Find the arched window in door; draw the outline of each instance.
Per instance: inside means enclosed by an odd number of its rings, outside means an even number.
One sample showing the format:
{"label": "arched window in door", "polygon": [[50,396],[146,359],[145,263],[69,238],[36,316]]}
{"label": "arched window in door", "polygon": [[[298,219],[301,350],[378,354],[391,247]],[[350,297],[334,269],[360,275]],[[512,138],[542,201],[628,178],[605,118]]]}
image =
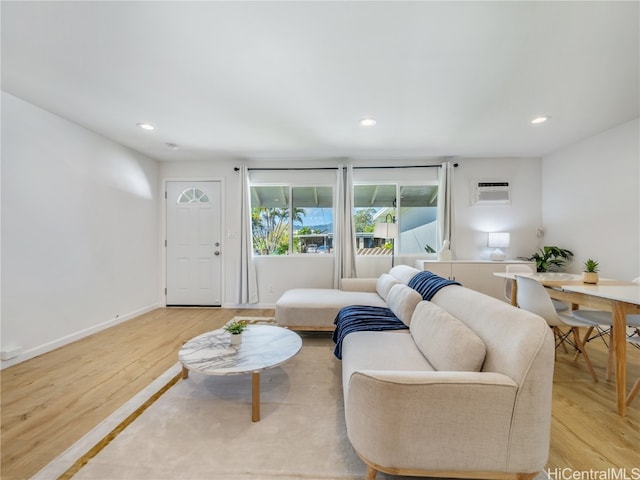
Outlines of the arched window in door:
{"label": "arched window in door", "polygon": [[188,188],[181,193],[178,197],[177,202],[179,204],[204,203],[210,203],[208,196],[201,190],[197,188]]}

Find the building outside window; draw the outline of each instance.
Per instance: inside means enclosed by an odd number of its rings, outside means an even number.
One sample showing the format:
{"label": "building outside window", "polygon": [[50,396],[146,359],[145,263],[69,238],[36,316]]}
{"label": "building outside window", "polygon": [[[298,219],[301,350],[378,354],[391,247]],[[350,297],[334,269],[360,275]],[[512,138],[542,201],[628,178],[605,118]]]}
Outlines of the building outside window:
{"label": "building outside window", "polygon": [[[396,253],[404,255],[434,253],[437,249],[437,204],[438,188],[437,184],[412,185],[372,183],[354,186],[354,217],[357,251],[359,255],[378,255],[391,254],[391,250],[395,242]],[[375,224],[379,222],[393,222],[398,224],[399,237],[393,242],[389,239],[374,238]]]}

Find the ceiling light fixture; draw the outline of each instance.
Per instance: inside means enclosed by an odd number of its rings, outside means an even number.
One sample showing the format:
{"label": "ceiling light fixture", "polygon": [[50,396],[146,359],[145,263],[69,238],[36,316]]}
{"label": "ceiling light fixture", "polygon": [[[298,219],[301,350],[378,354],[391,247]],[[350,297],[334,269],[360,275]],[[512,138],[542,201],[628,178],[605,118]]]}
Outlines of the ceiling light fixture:
{"label": "ceiling light fixture", "polygon": [[551,117],[545,116],[539,116],[537,117],[536,117],[532,120],[531,121],[532,124],[538,124],[546,122]]}
{"label": "ceiling light fixture", "polygon": [[168,142],[164,144],[169,148],[170,148],[174,150],[178,150],[179,148],[179,146],[177,144]]}
{"label": "ceiling light fixture", "polygon": [[155,130],[155,126],[152,125],[148,123],[141,122],[136,124],[139,128],[141,128],[145,130],[149,130],[150,131]]}
{"label": "ceiling light fixture", "polygon": [[362,126],[368,127],[376,125],[377,122],[375,118],[371,117],[365,117],[360,120],[359,123]]}

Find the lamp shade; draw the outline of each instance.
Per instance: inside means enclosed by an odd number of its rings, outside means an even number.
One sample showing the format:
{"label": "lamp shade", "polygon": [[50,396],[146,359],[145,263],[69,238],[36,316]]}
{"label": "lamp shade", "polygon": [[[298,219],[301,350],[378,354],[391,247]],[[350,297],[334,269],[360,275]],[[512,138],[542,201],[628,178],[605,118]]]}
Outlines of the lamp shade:
{"label": "lamp shade", "polygon": [[510,233],[506,232],[488,232],[488,238],[487,245],[491,248],[496,248],[490,255],[490,259],[494,261],[502,261],[505,259],[505,255],[501,248],[508,248],[510,243]]}
{"label": "lamp shade", "polygon": [[506,232],[489,232],[488,235],[488,247],[493,248],[508,248],[510,244],[510,233]]}
{"label": "lamp shade", "polygon": [[397,238],[398,232],[397,224],[393,223],[376,223],[374,227],[374,237],[376,238],[391,239],[389,238],[395,239]]}

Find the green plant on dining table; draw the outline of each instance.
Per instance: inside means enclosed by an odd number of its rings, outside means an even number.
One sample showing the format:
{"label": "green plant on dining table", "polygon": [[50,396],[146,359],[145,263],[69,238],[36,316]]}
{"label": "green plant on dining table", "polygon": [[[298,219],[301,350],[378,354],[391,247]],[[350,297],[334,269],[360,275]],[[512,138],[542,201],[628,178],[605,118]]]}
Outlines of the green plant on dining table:
{"label": "green plant on dining table", "polygon": [[562,271],[565,265],[571,261],[573,254],[570,250],[561,248],[556,246],[544,246],[529,257],[520,257],[522,259],[536,262],[536,266],[537,272],[558,271]]}
{"label": "green plant on dining table", "polygon": [[584,271],[587,272],[598,272],[598,268],[599,266],[598,262],[592,259],[588,259],[588,260],[584,262]]}

